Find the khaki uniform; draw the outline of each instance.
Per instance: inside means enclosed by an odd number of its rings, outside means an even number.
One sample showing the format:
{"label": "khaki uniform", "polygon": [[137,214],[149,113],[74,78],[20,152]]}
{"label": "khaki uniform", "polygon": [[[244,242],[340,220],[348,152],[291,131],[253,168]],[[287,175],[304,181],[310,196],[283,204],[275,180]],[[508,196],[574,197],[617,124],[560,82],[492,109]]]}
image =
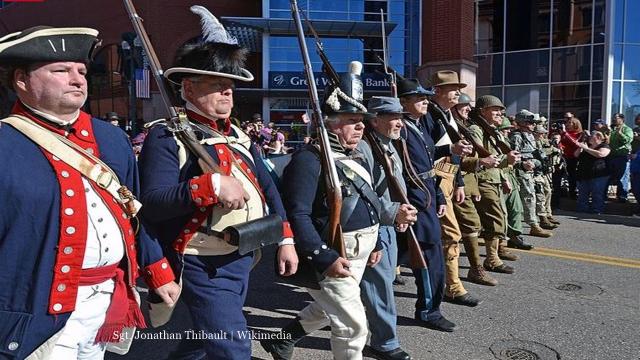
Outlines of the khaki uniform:
{"label": "khaki uniform", "polygon": [[[505,237],[506,231],[506,222],[505,215],[502,208],[501,201],[502,192],[501,185],[505,178],[502,169],[508,166],[506,155],[501,154],[490,136],[484,133],[480,127],[476,125],[471,125],[469,129],[477,142],[481,143],[491,154],[498,156],[500,163],[498,168],[482,169],[476,173],[478,188],[481,198],[475,205],[479,216],[483,231],[483,237],[485,241],[487,254],[484,264],[487,267],[494,268],[502,265],[503,263],[498,256],[498,246],[500,239]],[[498,137],[502,139],[502,134],[496,133]]]}

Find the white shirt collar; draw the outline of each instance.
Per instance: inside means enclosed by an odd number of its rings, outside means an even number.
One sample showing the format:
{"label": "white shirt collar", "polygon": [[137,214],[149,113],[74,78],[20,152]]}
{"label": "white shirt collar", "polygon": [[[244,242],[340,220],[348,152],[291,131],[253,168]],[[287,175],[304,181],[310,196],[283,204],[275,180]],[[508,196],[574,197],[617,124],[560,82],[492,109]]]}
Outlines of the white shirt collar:
{"label": "white shirt collar", "polygon": [[49,121],[61,126],[66,126],[75,123],[79,116],[80,112],[79,108],[78,111],[77,109],[73,117],[73,120],[68,121],[62,120],[57,117],[47,113],[37,110],[23,102],[22,104],[31,111]]}

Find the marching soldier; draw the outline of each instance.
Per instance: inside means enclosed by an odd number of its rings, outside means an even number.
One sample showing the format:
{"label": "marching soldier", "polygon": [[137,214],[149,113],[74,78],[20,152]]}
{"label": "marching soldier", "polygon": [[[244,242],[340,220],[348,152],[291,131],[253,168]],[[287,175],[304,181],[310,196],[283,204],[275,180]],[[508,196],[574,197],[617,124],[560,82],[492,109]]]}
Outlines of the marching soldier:
{"label": "marching soldier", "polygon": [[[366,141],[361,141],[358,148],[362,151],[369,166],[372,170],[374,189],[380,198],[382,203],[379,236],[381,243],[381,258],[376,266],[366,268],[361,282],[362,298],[365,307],[371,335],[370,342],[371,351],[377,359],[400,360],[407,360],[411,358],[400,346],[396,330],[397,315],[394,294],[393,284],[398,252],[396,231],[406,231],[407,226],[417,220],[417,210],[411,205],[391,201],[391,190],[393,186],[387,176],[381,163],[389,158],[394,176],[402,191],[406,193],[406,185],[402,178],[403,170],[401,159],[391,142],[400,138],[400,132],[404,125],[402,119],[403,109],[397,97],[372,97],[368,103],[368,112],[375,115],[368,121],[369,135]],[[372,151],[370,147],[378,147],[379,153]]]}
{"label": "marching soldier", "polygon": [[[402,132],[402,138],[406,140],[407,154],[403,154],[403,164],[405,168],[405,179],[407,183],[407,194],[410,201],[418,210],[418,220],[414,229],[428,266],[428,279],[424,278],[423,273],[413,269],[417,287],[417,296],[415,318],[422,321],[423,326],[441,331],[452,332],[455,328],[455,324],[445,318],[440,311],[440,305],[444,296],[445,280],[440,224],[439,218],[446,213],[446,201],[436,182],[433,166],[436,159],[453,154],[462,155],[468,151],[468,145],[457,143],[436,147],[435,142],[430,135],[437,125],[428,114],[428,96],[435,95],[433,91],[426,90],[414,79],[404,79],[398,82],[398,96],[405,112],[404,118],[405,126]],[[417,179],[412,176],[407,176],[409,169],[414,170]],[[431,294],[430,300],[426,294]]]}
{"label": "marching soldier", "polygon": [[[507,226],[506,235],[508,239],[507,243],[507,247],[525,250],[531,250],[533,246],[525,242],[521,235],[524,233],[523,224],[523,215],[524,211],[520,194],[520,186],[516,174],[516,170],[512,165],[504,169],[503,173],[508,182],[513,185],[510,192],[502,197],[504,209],[507,221]],[[503,134],[504,138],[509,138],[513,126],[507,117],[503,117],[503,122],[497,129]],[[499,249],[499,255],[503,260],[516,260],[515,254],[505,256],[505,254],[500,252],[503,248],[502,245]]]}
{"label": "marching soldier", "polygon": [[[497,167],[500,162],[494,155],[483,158],[479,158],[475,150],[473,153],[464,157],[461,166],[461,173],[463,177],[465,186],[465,198],[461,203],[453,202],[456,218],[460,228],[466,255],[470,263],[470,268],[467,274],[467,279],[472,282],[477,283],[482,285],[493,286],[497,285],[497,281],[486,272],[481,262],[480,258],[478,240],[481,228],[481,223],[476,206],[476,202],[480,200],[480,195],[476,173],[481,169]],[[469,115],[472,108],[470,104],[472,100],[469,96],[463,93],[460,96],[458,105],[454,106],[452,112],[453,116],[465,126],[470,127]]]}
{"label": "marching soldier", "polygon": [[[439,186],[445,198],[446,204],[446,212],[440,219],[445,267],[445,272],[446,285],[444,299],[455,304],[473,307],[478,305],[482,301],[467,292],[460,279],[458,271],[459,267],[458,262],[460,250],[459,245],[462,235],[455,215],[453,203],[462,203],[465,198],[465,191],[463,178],[460,172],[460,165],[464,158],[455,155],[435,159],[434,170],[440,181]],[[428,109],[429,114],[435,122],[434,130],[430,135],[436,141],[436,146],[453,144],[444,127],[445,122],[457,131],[457,126],[452,116],[451,108],[457,105],[460,90],[467,85],[460,82],[458,75],[455,71],[444,70],[434,73],[431,80],[435,93],[432,97]]]}
{"label": "marching soldier", "polygon": [[[234,81],[253,81],[253,75],[243,67],[247,50],[243,48],[221,27],[205,28],[202,42],[185,45],[178,50],[174,67],[166,70],[164,74],[170,81],[179,84],[190,124],[200,141],[193,146],[202,146],[219,168],[205,174],[198,163],[199,158],[174,134],[175,129],[162,125],[155,125],[147,135],[140,159],[142,182],[142,198],[146,205],[144,220],[163,243],[172,267],[181,280],[183,298],[191,314],[194,330],[227,335],[208,337],[200,341],[184,341],[172,358],[187,357],[191,358],[248,359],[251,355],[251,343],[249,337],[229,337],[246,330],[246,321],[242,312],[246,297],[250,270],[255,259],[252,252],[240,254],[238,246],[243,244],[243,239],[237,244],[228,243],[224,228],[238,226],[252,220],[267,219],[267,208],[281,216],[268,226],[279,240],[278,261],[280,275],[287,275],[296,272],[297,259],[288,222],[281,220],[286,218],[278,191],[260,158],[259,151],[246,135],[230,122],[233,100]],[[190,9],[203,18],[203,23],[218,23],[212,14],[203,7],[195,6]],[[168,317],[152,306],[151,312],[158,325],[168,321]]]}
{"label": "marching soldier", "polygon": [[530,226],[530,231],[528,235],[548,238],[554,234],[542,228],[536,213],[535,188],[534,178],[536,169],[541,169],[542,164],[536,153],[535,139],[533,135],[533,130],[537,121],[536,115],[526,110],[521,110],[516,115],[516,122],[519,128],[510,133],[510,141],[514,150],[520,152],[523,160],[516,165],[516,172],[520,187],[520,194],[524,209],[524,222]]}
{"label": "marching soldier", "polygon": [[369,113],[362,103],[362,84],[358,74],[342,74],[339,86],[331,85],[325,91],[323,111],[339,178],[343,196],[342,211],[340,215],[346,258],[327,245],[327,235],[325,229],[329,227],[329,202],[326,192],[319,151],[316,144],[309,144],[295,154],[283,173],[283,194],[284,202],[296,239],[296,247],[306,266],[297,277],[304,276],[316,280],[306,288],[314,301],[298,313],[298,317],[282,329],[283,339],[261,341],[262,346],[276,359],[291,359],[296,343],[306,335],[327,326],[331,325],[331,350],[335,359],[362,359],[362,353],[367,341],[367,318],[361,298],[360,283],[366,266],[374,266],[382,259],[381,246],[378,237],[381,208],[380,199],[372,187],[371,170],[358,147],[364,132],[364,116]]}
{"label": "marching soldier", "polygon": [[559,222],[552,217],[551,200],[552,191],[551,186],[551,177],[554,169],[552,162],[555,157],[560,155],[560,150],[552,146],[547,136],[548,132],[542,125],[537,125],[534,130],[534,134],[536,141],[536,147],[542,155],[542,166],[539,172],[535,174],[536,194],[536,203],[537,213],[539,217],[541,226],[545,228],[553,229],[558,227]]}
{"label": "marching soldier", "polygon": [[[469,128],[473,133],[475,140],[482,144],[489,152],[497,158],[499,162],[497,166],[489,168],[484,168],[478,171],[477,175],[480,198],[476,205],[477,212],[480,218],[487,252],[486,258],[483,265],[486,270],[501,273],[510,274],[514,272],[513,267],[504,264],[498,254],[499,242],[506,237],[506,219],[501,204],[502,194],[511,192],[512,186],[501,170],[515,163],[519,158],[518,152],[512,150],[505,154],[500,149],[498,141],[503,143],[505,139],[496,129],[502,122],[502,112],[505,108],[500,99],[491,95],[484,95],[477,99],[475,108],[471,114],[471,120],[474,124]],[[477,124],[487,124],[481,127]]]}
{"label": "marching soldier", "polygon": [[99,31],[88,28],[55,28],[41,26],[10,34],[0,39],[0,62],[8,87],[15,91],[18,99],[9,116],[0,122],[0,153],[16,155],[0,157],[0,252],[0,285],[2,292],[0,299],[0,338],[3,342],[2,359],[43,358],[57,360],[80,359],[102,359],[106,350],[127,351],[130,343],[118,343],[124,336],[133,339],[132,332],[123,333],[125,328],[144,327],[145,323],[137,301],[139,297],[135,289],[139,269],[149,287],[171,307],[180,291],[159,244],[151,239],[142,228],[135,234],[138,223],[135,218],[139,205],[132,194],[137,192],[138,173],[133,152],[126,135],[123,131],[80,110],[87,98],[87,70]]}

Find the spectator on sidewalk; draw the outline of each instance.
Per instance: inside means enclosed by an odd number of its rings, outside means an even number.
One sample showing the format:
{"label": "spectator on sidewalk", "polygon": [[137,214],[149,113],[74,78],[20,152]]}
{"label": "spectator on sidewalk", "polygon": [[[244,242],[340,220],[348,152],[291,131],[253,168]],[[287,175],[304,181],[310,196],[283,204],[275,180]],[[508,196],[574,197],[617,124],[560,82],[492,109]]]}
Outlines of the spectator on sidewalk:
{"label": "spectator on sidewalk", "polygon": [[[575,154],[578,148],[576,144],[579,138],[582,136],[583,132],[582,125],[579,119],[571,115],[568,119],[565,125],[566,129],[562,134],[561,144],[564,146],[563,150],[563,154],[566,161],[569,186],[569,197],[575,197],[576,187],[576,179],[577,157]],[[564,118],[568,118],[566,114]]]}
{"label": "spectator on sidewalk", "polygon": [[627,201],[627,196],[629,188],[629,157],[631,150],[631,144],[634,138],[632,129],[625,124],[625,119],[624,115],[620,113],[616,113],[613,117],[611,134],[609,143],[611,151],[608,161],[611,175],[610,184],[617,186],[616,195],[619,202],[624,203]]}
{"label": "spectator on sidewalk", "polygon": [[[574,155],[578,159],[576,172],[578,189],[577,208],[577,212],[591,212],[597,214],[603,213],[604,207],[604,198],[609,176],[606,161],[607,156],[611,151],[608,144],[606,144],[604,134],[598,131],[594,131],[586,142],[574,142],[577,147]],[[590,196],[592,203],[589,207],[589,202]]]}

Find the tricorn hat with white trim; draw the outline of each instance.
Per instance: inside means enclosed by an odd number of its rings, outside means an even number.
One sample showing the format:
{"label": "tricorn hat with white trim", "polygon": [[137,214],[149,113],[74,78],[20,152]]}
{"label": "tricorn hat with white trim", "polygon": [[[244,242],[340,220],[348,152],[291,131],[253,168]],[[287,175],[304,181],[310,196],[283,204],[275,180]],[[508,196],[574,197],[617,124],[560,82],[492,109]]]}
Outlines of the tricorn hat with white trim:
{"label": "tricorn hat with white trim", "polygon": [[47,62],[70,61],[89,62],[92,57],[93,50],[99,42],[97,39],[98,31],[94,29],[81,27],[75,28],[57,28],[45,26],[37,26],[18,32],[12,33],[0,38],[0,65],[21,65],[39,62]]}
{"label": "tricorn hat with white trim", "polygon": [[237,39],[230,35],[214,15],[202,6],[194,5],[189,9],[201,17],[202,31],[202,39],[195,43],[185,44],[177,51],[174,66],[165,71],[163,75],[173,82],[178,83],[185,77],[189,76],[204,75],[219,76],[247,82],[251,81],[255,78],[244,66],[248,50],[239,45]]}

